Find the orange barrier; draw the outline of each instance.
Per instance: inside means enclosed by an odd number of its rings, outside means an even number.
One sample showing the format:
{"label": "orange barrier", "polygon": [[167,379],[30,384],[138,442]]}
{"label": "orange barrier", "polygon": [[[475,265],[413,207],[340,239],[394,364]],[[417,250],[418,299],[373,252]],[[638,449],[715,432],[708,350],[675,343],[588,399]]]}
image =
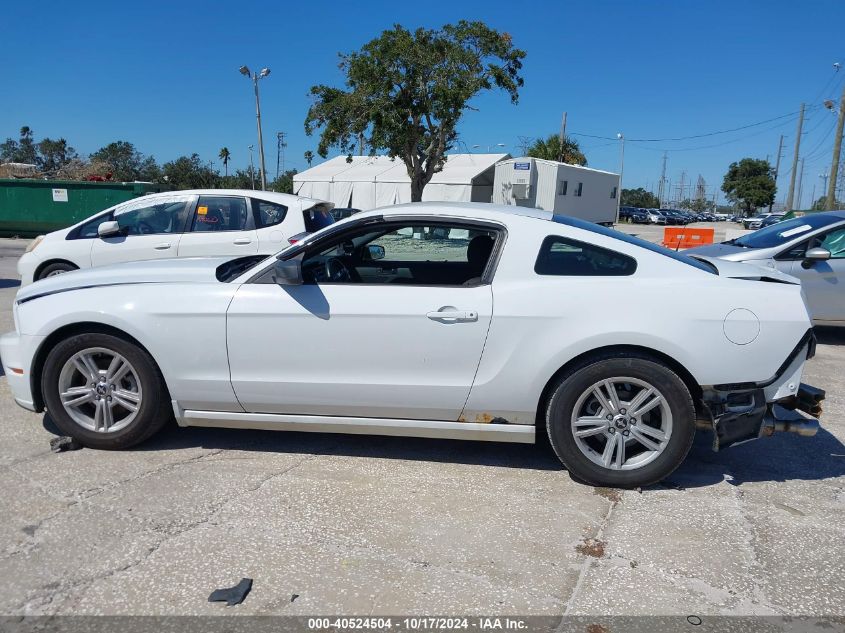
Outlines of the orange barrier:
{"label": "orange barrier", "polygon": [[665,227],[664,232],[663,245],[668,248],[673,249],[684,249],[713,243],[715,228],[710,228]]}

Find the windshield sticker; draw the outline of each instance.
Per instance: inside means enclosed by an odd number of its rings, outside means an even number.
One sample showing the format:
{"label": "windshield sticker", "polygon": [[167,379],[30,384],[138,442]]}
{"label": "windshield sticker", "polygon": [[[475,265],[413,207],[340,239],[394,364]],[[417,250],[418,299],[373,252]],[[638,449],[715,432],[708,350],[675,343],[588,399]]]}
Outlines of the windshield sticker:
{"label": "windshield sticker", "polygon": [[206,206],[199,206],[198,209],[198,214],[201,215],[206,215],[208,212],[208,207]]}
{"label": "windshield sticker", "polygon": [[805,224],[800,226],[790,229],[781,233],[781,237],[790,237],[807,231],[813,228],[809,225]]}

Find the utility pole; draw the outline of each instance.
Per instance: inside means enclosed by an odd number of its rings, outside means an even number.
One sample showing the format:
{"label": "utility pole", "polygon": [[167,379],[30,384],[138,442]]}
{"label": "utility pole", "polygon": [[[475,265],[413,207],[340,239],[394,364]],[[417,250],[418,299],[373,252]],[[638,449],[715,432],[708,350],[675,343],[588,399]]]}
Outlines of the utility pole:
{"label": "utility pole", "polygon": [[621,204],[622,188],[624,168],[624,153],[625,141],[624,136],[621,132],[616,135],[620,142],[620,168],[619,181],[617,195],[617,206],[616,219],[615,223],[619,224],[619,215]]}
{"label": "utility pole", "polygon": [[[784,136],[780,134],[780,137],[774,173],[774,179],[776,186],[778,177],[782,150]],[[769,212],[771,213],[772,211],[774,200],[769,206]]]}
{"label": "utility pole", "polygon": [[686,171],[682,170],[680,178],[679,186],[680,192],[679,197],[677,201],[678,203],[683,202],[686,185]]}
{"label": "utility pole", "polygon": [[799,179],[798,184],[797,205],[800,207],[802,204],[803,187],[804,165],[804,157],[801,160],[801,170]]}
{"label": "utility pole", "polygon": [[827,198],[825,207],[827,211],[835,209],[836,201],[836,188],[842,144],[843,134],[843,127],[845,127],[845,86],[843,90],[840,100],[835,137],[834,138],[833,154],[830,175],[829,186],[827,194]]}
{"label": "utility pole", "polygon": [[795,188],[795,184],[797,173],[802,129],[804,117],[805,104],[801,103],[797,128],[792,167],[790,178],[790,184],[785,205],[785,212],[791,211],[793,207]]}
{"label": "utility pole", "polygon": [[564,152],[565,133],[566,129],[567,119],[567,112],[563,112],[559,138],[560,148],[558,159],[559,162],[563,162]]}
{"label": "utility pole", "polygon": [[665,191],[666,173],[666,169],[668,157],[668,152],[664,151],[662,166],[662,170],[660,179],[658,187],[658,194],[659,204],[662,208],[663,204]]}
{"label": "utility pole", "polygon": [[280,173],[280,165],[281,167],[281,172],[284,172],[284,149],[287,145],[285,140],[286,134],[285,132],[277,132],[277,157],[276,180],[278,180]]}

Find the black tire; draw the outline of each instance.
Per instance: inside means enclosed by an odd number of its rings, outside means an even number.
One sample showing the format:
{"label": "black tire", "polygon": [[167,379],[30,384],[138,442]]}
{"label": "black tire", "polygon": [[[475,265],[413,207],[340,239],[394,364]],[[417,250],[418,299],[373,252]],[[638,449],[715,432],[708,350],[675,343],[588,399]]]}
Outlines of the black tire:
{"label": "black tire", "polygon": [[75,270],[78,268],[72,264],[64,262],[56,262],[46,266],[40,271],[36,280],[40,280],[52,275],[63,273]]}
{"label": "black tire", "polygon": [[[42,391],[47,410],[55,423],[64,434],[71,436],[86,447],[108,450],[125,449],[149,439],[173,418],[170,398],[162,376],[151,356],[147,352],[131,342],[112,335],[99,333],[88,333],[75,335],[57,344],[50,352],[45,362],[42,374]],[[127,426],[116,431],[107,433],[90,430],[75,421],[66,410],[59,397],[59,377],[63,366],[75,353],[93,347],[111,350],[123,356],[134,368],[144,394],[135,417]]]}
{"label": "black tire", "polygon": [[[574,478],[595,486],[628,488],[648,486],[665,478],[681,464],[691,448],[695,433],[695,408],[689,391],[684,383],[669,367],[644,356],[615,354],[591,359],[575,368],[560,379],[547,405],[546,420],[550,442],[557,456]],[[672,416],[672,432],[663,449],[653,461],[631,470],[615,470],[595,463],[583,453],[576,442],[571,423],[573,411],[580,396],[598,381],[620,377],[639,379],[659,389]]]}

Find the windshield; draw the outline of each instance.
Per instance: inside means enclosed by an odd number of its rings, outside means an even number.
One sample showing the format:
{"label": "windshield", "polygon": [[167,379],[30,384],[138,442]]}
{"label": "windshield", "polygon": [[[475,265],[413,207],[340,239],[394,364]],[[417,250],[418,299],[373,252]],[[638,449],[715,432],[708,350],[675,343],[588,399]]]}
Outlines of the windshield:
{"label": "windshield", "polygon": [[555,214],[552,219],[556,222],[600,234],[633,245],[638,246],[647,250],[661,255],[711,274],[717,274],[713,266],[683,254],[678,253],[644,240],[600,225],[574,218]]}
{"label": "windshield", "polygon": [[780,246],[809,234],[817,229],[842,221],[839,217],[823,214],[809,214],[799,218],[794,218],[776,223],[726,243],[748,248],[768,248]]}

